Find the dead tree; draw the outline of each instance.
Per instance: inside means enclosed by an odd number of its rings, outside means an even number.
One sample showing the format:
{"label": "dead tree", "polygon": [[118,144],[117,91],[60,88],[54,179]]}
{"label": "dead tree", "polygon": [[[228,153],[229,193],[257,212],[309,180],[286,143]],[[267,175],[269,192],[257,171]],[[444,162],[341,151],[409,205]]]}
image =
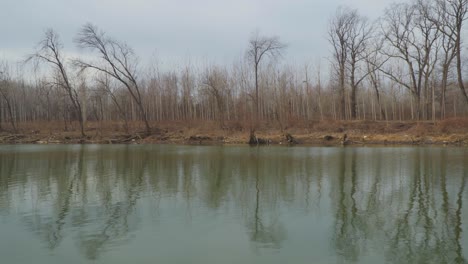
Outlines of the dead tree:
{"label": "dead tree", "polygon": [[132,49],[127,44],[119,42],[109,37],[95,26],[88,23],[83,26],[79,32],[75,40],[79,47],[92,50],[99,54],[99,60],[95,62],[87,62],[83,60],[75,60],[74,63],[83,70],[88,69],[92,69],[98,72],[104,73],[112,77],[126,87],[137,107],[144,122],[147,135],[151,134],[151,128],[148,121],[146,109],[145,109],[140,87],[137,78],[136,70],[138,61]]}

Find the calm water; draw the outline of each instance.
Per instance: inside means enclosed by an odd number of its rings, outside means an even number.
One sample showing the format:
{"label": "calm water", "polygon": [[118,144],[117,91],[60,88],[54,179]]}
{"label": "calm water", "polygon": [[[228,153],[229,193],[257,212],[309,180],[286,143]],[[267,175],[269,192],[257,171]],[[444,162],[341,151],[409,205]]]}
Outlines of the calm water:
{"label": "calm water", "polygon": [[89,146],[0,146],[0,263],[7,263],[250,263],[468,263],[468,148],[364,148],[268,147],[263,148],[203,146]]}

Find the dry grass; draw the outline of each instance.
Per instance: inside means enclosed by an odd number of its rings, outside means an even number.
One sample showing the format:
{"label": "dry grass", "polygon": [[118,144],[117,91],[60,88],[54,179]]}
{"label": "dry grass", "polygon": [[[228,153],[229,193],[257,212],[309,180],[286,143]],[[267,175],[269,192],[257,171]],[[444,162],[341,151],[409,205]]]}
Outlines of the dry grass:
{"label": "dry grass", "polygon": [[437,125],[438,131],[441,133],[449,134],[450,133],[468,133],[468,118],[451,118],[439,122]]}
{"label": "dry grass", "polygon": [[[144,134],[144,124],[140,122],[131,122],[129,132],[125,131],[123,122],[88,122],[86,126],[87,139],[81,139],[78,123],[68,124],[66,130],[63,122],[31,122],[18,124],[18,133],[21,137],[11,137],[12,131],[8,124],[3,124],[3,129],[0,133],[0,142],[19,143],[50,141],[68,143],[84,142],[95,143],[118,142],[120,138],[123,142],[134,137],[141,143],[200,143],[204,141],[233,144],[244,143],[248,141],[251,126],[250,122],[226,122],[221,126],[219,122],[183,121],[175,121],[171,122],[162,122],[150,124],[160,131],[149,136],[138,136]],[[263,123],[256,127],[257,136],[269,140],[274,143],[285,143],[285,133],[290,133],[302,143],[309,144],[318,144],[327,143],[338,144],[345,133],[349,136],[350,140],[355,143],[392,143],[411,144],[424,142],[429,143],[468,142],[468,118],[454,118],[436,122],[416,122],[412,121],[402,122],[368,121],[337,121],[333,120],[302,122],[294,120],[294,126],[287,126],[282,130],[278,123]],[[324,142],[324,136],[332,136],[335,140]]]}

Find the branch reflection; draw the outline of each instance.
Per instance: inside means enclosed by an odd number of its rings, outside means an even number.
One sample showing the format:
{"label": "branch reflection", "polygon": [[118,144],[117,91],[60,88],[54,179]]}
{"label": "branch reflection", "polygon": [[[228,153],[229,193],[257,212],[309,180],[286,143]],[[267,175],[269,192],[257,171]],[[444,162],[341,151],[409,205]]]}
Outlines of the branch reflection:
{"label": "branch reflection", "polygon": [[468,150],[439,148],[259,148],[233,147],[143,146],[58,146],[37,151],[19,147],[9,151],[0,151],[0,215],[18,215],[22,225],[42,241],[51,252],[56,251],[67,239],[73,241],[84,257],[90,260],[97,260],[106,252],[119,249],[134,240],[138,232],[146,228],[164,229],[169,223],[196,228],[202,223],[210,224],[232,222],[241,227],[256,252],[264,250],[281,250],[297,237],[288,234],[294,228],[292,216],[309,220],[308,226],[299,226],[310,239],[314,239],[312,220],[319,216],[332,220],[317,228],[330,231],[327,237],[321,237],[343,262],[357,262],[380,253],[389,263],[466,263],[463,228],[466,224],[466,189],[468,174]]}

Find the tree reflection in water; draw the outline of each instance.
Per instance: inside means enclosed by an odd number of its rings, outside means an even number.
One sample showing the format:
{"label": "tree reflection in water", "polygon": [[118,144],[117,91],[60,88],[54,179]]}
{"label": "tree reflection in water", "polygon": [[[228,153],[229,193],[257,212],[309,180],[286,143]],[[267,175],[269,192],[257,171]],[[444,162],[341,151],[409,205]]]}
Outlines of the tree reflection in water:
{"label": "tree reflection in water", "polygon": [[463,201],[465,194],[467,163],[463,164],[463,172],[458,175],[451,175],[452,180],[458,181],[453,187],[458,186],[458,190],[452,190],[455,196],[450,197],[447,188],[447,149],[431,150],[416,148],[399,160],[377,153],[372,153],[374,175],[370,178],[366,171],[366,157],[356,155],[356,149],[347,149],[340,154],[337,163],[336,192],[331,192],[336,202],[335,227],[333,243],[339,253],[346,261],[353,262],[368,254],[374,243],[385,246],[386,261],[393,263],[468,263],[462,253],[461,242]]}
{"label": "tree reflection in water", "polygon": [[268,169],[271,164],[260,158],[260,148],[251,149],[249,163],[249,167],[253,173],[255,192],[253,216],[250,216],[247,225],[251,241],[255,242],[256,246],[263,247],[281,248],[281,242],[285,239],[286,233],[284,226],[279,221],[275,208],[269,211],[270,216],[266,222],[264,218],[261,202],[261,190],[265,188],[262,187],[262,181],[268,180],[268,178],[276,178],[277,175],[273,175],[273,171]]}
{"label": "tree reflection in water", "polygon": [[52,252],[62,244],[65,238],[72,239],[87,259],[96,260],[105,252],[123,247],[135,238],[136,233],[147,225],[164,228],[163,218],[167,220],[168,211],[160,208],[171,204],[188,225],[194,218],[208,220],[207,212],[215,212],[227,216],[243,227],[255,250],[271,249],[280,250],[296,237],[288,235],[290,214],[307,219],[319,215],[329,216],[333,220],[319,229],[330,229],[328,237],[321,238],[344,262],[355,262],[380,253],[389,263],[466,263],[463,228],[467,211],[464,206],[467,199],[466,188],[468,173],[468,149],[427,148],[280,148],[148,146],[58,146],[49,148],[37,147],[43,151],[16,150],[0,151],[0,215],[19,214],[22,224],[43,241]]}

